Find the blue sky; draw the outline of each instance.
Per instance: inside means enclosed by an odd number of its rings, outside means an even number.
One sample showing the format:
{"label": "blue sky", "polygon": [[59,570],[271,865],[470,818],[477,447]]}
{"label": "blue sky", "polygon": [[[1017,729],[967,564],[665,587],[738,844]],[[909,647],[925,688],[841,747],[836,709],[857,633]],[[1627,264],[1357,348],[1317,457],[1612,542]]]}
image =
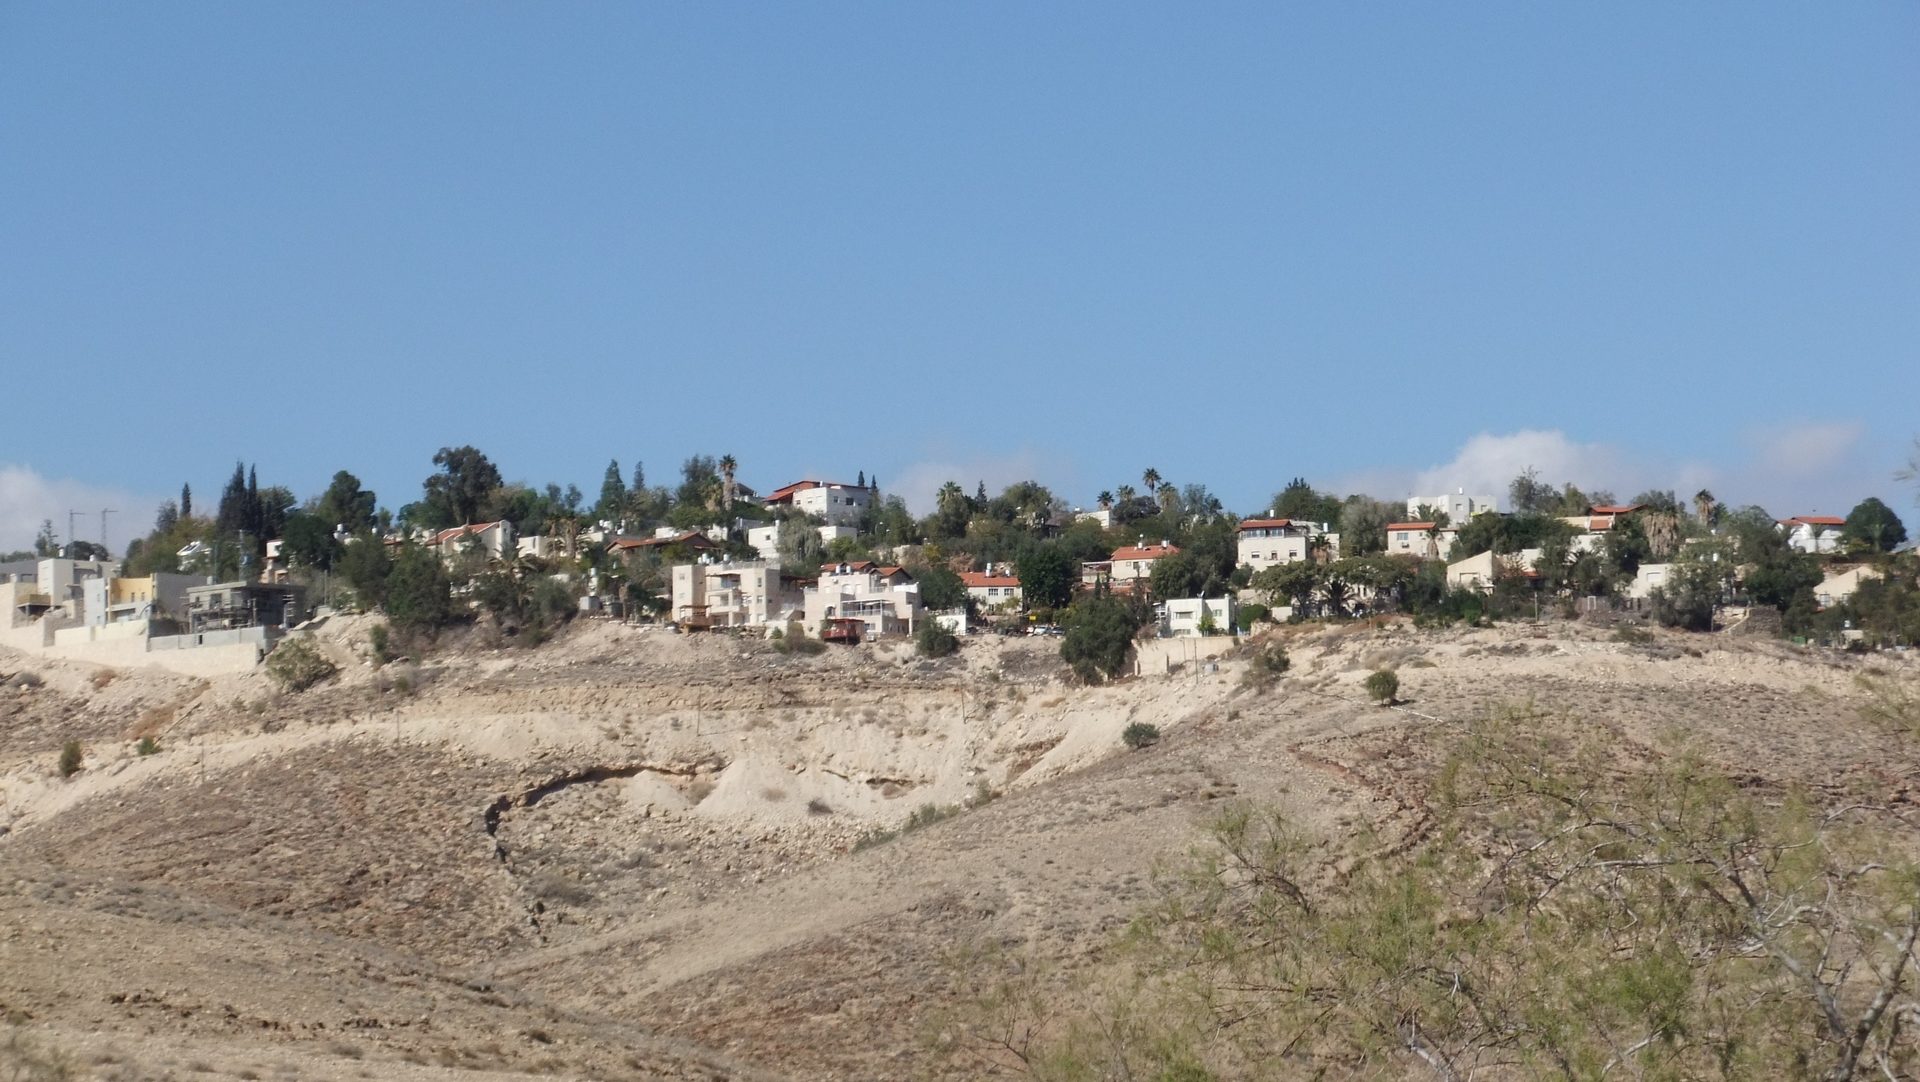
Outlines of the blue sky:
{"label": "blue sky", "polygon": [[1920,8],[1910,4],[1786,5],[452,5],[114,5],[0,4],[0,358],[10,407],[0,425],[0,549],[22,543],[45,514],[116,501],[115,547],[185,480],[210,501],[237,457],[306,496],[345,467],[395,506],[415,497],[439,446],[475,443],[515,479],[595,487],[610,456],[665,480],[687,453],[734,453],[751,485],[866,471],[915,499],[948,477],[995,486],[1032,474],[1078,504],[1153,467],[1251,511],[1291,476],[1388,497],[1437,486],[1489,487],[1531,461],[1550,478],[1619,489],[1711,486],[1728,501],[1840,514],[1868,493],[1914,505],[1890,480],[1920,421]]}

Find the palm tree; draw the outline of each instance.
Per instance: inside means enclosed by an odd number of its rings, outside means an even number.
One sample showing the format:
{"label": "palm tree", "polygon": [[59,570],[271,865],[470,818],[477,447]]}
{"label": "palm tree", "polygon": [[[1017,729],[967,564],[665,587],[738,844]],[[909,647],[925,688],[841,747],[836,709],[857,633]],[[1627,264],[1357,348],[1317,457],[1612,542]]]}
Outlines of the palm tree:
{"label": "palm tree", "polygon": [[1692,497],[1697,518],[1703,524],[1711,526],[1716,517],[1717,502],[1714,496],[1709,490],[1702,488]]}
{"label": "palm tree", "polygon": [[736,484],[735,477],[737,466],[737,460],[730,454],[726,454],[720,459],[718,464],[723,477],[723,507],[730,512],[734,503],[736,492]]}
{"label": "palm tree", "polygon": [[1102,490],[1097,497],[1097,503],[1102,510],[1110,510],[1113,506],[1115,498],[1113,492],[1106,490]]}
{"label": "palm tree", "polygon": [[1177,489],[1171,482],[1162,482],[1156,492],[1159,504],[1163,513],[1171,513],[1176,507],[1179,496]]}
{"label": "palm tree", "polygon": [[1161,477],[1156,468],[1150,466],[1143,471],[1142,478],[1145,491],[1150,494],[1157,493],[1161,482]]}
{"label": "palm tree", "polygon": [[942,485],[937,493],[936,499],[937,507],[943,511],[961,504],[966,498],[964,492],[956,482],[950,480]]}

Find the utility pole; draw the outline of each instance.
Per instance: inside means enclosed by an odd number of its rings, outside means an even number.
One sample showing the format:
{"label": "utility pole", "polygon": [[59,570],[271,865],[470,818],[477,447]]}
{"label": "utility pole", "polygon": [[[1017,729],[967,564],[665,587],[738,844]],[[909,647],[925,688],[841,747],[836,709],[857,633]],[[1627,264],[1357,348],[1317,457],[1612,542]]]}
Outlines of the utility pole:
{"label": "utility pole", "polygon": [[107,523],[107,516],[113,513],[117,513],[117,509],[103,508],[100,513],[101,521],[101,545],[110,559],[111,550],[108,542]]}
{"label": "utility pole", "polygon": [[75,527],[75,519],[80,515],[87,512],[77,511],[69,509],[69,522],[68,545],[70,546],[79,539],[78,538]]}

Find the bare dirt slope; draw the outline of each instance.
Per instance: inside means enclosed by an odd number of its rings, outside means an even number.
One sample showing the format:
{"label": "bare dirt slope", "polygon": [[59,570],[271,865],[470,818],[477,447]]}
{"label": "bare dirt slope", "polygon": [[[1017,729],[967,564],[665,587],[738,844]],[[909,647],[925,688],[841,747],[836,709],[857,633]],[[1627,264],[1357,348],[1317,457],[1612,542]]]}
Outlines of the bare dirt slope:
{"label": "bare dirt slope", "polygon": [[[1095,690],[1069,686],[1049,643],[971,640],[960,657],[929,663],[894,645],[789,659],[757,643],[586,625],[535,651],[452,647],[423,664],[374,670],[363,659],[364,626],[336,619],[317,638],[345,668],[337,682],[285,697],[256,675],[209,682],[0,656],[0,676],[29,669],[39,684],[0,690],[0,1010],[37,1044],[69,1053],[87,1077],[493,1077],[854,1079],[976,1075],[938,1053],[943,1008],[972,992],[952,955],[978,943],[1014,947],[1071,971],[1093,965],[1150,892],[1155,863],[1183,852],[1224,799],[1272,802],[1327,838],[1366,828],[1390,838],[1418,829],[1434,734],[1495,704],[1528,702],[1566,712],[1656,756],[1678,732],[1713,763],[1756,782],[1911,800],[1915,768],[1898,742],[1860,721],[1858,676],[1868,668],[1911,679],[1898,661],[1815,658],[1760,641],[1674,637],[1636,645],[1570,626],[1424,634],[1402,626],[1289,634],[1294,670],[1266,692],[1242,686],[1242,659]],[[1381,664],[1400,669],[1406,708],[1366,705],[1358,683]],[[927,805],[957,808],[998,796],[882,844],[855,844]],[[1158,747],[1127,753],[1118,733],[1136,719],[1164,730]],[[54,766],[65,740],[87,746],[85,769],[61,780]],[[139,736],[158,739],[158,753],[136,755]]]}

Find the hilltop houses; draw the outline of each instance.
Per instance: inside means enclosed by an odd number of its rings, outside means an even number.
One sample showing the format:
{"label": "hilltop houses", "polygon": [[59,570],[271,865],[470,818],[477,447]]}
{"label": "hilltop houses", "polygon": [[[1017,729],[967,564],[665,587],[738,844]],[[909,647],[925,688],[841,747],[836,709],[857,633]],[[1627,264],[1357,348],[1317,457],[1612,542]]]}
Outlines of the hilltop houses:
{"label": "hilltop houses", "polygon": [[1324,551],[1323,559],[1336,559],[1339,553],[1339,536],[1328,524],[1270,517],[1246,519],[1240,523],[1237,533],[1238,564],[1256,573],[1269,567],[1314,559],[1317,551]]}
{"label": "hilltop houses", "polygon": [[789,507],[824,520],[830,525],[856,527],[872,506],[877,493],[873,486],[820,481],[809,479],[784,486],[769,494],[765,502],[769,508]]}

